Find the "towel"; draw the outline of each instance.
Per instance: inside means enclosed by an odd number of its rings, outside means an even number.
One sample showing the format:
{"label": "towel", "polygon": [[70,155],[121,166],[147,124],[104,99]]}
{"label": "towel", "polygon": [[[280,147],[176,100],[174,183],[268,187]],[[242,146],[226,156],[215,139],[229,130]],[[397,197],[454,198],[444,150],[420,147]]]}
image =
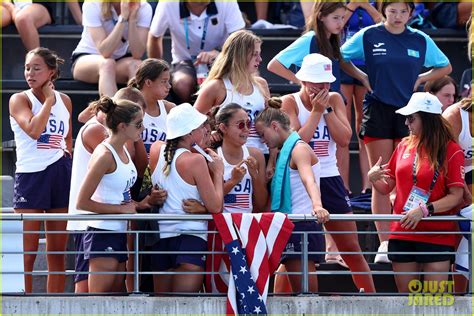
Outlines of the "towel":
{"label": "towel", "polygon": [[281,149],[277,160],[274,174],[271,186],[271,211],[276,212],[291,213],[291,196],[290,173],[289,164],[292,151],[297,142],[301,139],[297,132],[292,132],[283,145]]}

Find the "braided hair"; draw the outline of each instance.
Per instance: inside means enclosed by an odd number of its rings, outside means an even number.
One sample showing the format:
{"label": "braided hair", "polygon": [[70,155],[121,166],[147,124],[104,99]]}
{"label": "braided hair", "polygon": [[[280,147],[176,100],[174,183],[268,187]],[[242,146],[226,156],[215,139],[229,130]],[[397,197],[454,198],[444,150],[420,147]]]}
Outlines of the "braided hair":
{"label": "braided hair", "polygon": [[166,163],[162,170],[165,176],[168,176],[171,170],[171,164],[173,160],[176,151],[178,147],[178,144],[181,139],[181,137],[179,137],[174,139],[168,140],[166,142],[164,153],[165,163]]}

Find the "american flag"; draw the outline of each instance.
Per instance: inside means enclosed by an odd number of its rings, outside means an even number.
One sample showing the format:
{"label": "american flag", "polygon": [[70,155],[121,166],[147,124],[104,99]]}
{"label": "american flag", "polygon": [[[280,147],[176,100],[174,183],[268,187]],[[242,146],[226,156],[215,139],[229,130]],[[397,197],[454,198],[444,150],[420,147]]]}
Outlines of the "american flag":
{"label": "american flag", "polygon": [[250,208],[249,202],[250,196],[249,198],[249,194],[226,194],[224,197],[224,202],[228,207],[241,208],[247,209]]}
{"label": "american flag", "polygon": [[228,254],[215,254],[208,256],[207,271],[216,271],[220,273],[206,276],[206,284],[208,291],[216,293],[227,293],[227,303],[226,314],[230,315],[245,314],[266,314],[265,304],[268,292],[269,280],[270,275],[274,273],[279,264],[281,255],[292,232],[294,225],[283,213],[263,213],[259,214],[239,213],[213,214],[215,225],[219,231],[219,235],[215,235],[207,240],[215,245],[214,250],[218,252],[223,250],[222,243],[224,243]]}
{"label": "american flag", "polygon": [[61,142],[63,138],[63,136],[59,134],[42,134],[37,140],[37,149],[61,149]]}
{"label": "american flag", "polygon": [[312,141],[308,144],[313,148],[313,150],[318,157],[328,157],[329,155],[329,145],[330,141],[322,140],[318,140],[316,141]]}

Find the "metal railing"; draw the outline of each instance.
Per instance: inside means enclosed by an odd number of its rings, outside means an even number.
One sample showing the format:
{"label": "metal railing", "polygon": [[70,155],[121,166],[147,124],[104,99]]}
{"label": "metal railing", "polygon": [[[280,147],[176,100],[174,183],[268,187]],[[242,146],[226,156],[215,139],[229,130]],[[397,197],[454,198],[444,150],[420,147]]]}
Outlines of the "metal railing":
{"label": "metal railing", "polygon": [[[107,220],[158,221],[167,220],[212,220],[212,215],[193,215],[145,214],[70,215],[61,213],[31,213],[25,214],[13,213],[13,208],[3,208],[0,217],[1,221],[70,221]],[[140,249],[140,237],[146,234],[156,234],[160,231],[138,230],[129,231],[96,232],[100,233],[126,233],[134,235],[134,249],[121,252],[115,250],[114,254],[121,254],[134,255],[133,259],[135,268],[133,272],[76,272],[71,270],[62,272],[35,271],[29,272],[1,272],[5,275],[12,274],[38,275],[61,274],[69,275],[82,274],[122,274],[134,276],[133,293],[140,293],[140,276],[149,275],[192,274],[218,274],[223,273],[218,271],[190,272],[139,271],[140,256],[156,254],[176,254],[176,252],[156,251],[145,251]],[[321,251],[309,252],[308,247],[308,234],[346,234],[350,233],[363,234],[391,234],[391,232],[363,231],[318,231],[314,232],[293,232],[302,235],[301,265],[301,272],[302,278],[301,293],[309,293],[309,275],[351,275],[360,274],[383,275],[408,274],[441,274],[436,272],[405,272],[381,271],[359,272],[332,270],[309,272],[307,268],[308,256],[313,255],[336,254],[356,254],[369,255],[376,254],[376,251],[347,252],[331,252]],[[361,221],[365,222],[384,221],[398,221],[404,216],[400,215],[345,214],[331,214],[331,221]],[[85,252],[71,251],[28,251],[2,251],[2,255],[34,254],[38,255],[57,254],[74,255]],[[422,221],[471,221],[461,216],[432,216],[434,217],[423,218]],[[315,221],[312,215],[292,214],[287,217],[294,222],[303,221]],[[469,239],[469,292],[472,293],[472,243]],[[463,234],[459,231],[445,232],[432,232],[405,232],[405,234]],[[13,232],[3,232],[3,234],[26,234],[43,233],[44,231],[17,231]],[[51,231],[47,233],[60,234],[82,233],[77,231]],[[204,251],[199,253],[200,255],[219,254],[224,254],[225,252]],[[193,234],[202,233],[217,234],[217,231],[192,231]],[[443,272],[442,274],[449,275],[462,274],[459,272]],[[286,272],[277,274],[295,275],[299,272]],[[435,252],[420,252],[416,254],[438,254]],[[178,252],[182,254],[196,254],[196,252]],[[405,252],[392,252],[392,254],[408,254]],[[456,254],[456,252],[443,252],[443,254]],[[89,252],[94,255],[105,252]],[[397,234],[404,234],[404,232],[397,232]],[[182,231],[183,234],[189,233]]]}

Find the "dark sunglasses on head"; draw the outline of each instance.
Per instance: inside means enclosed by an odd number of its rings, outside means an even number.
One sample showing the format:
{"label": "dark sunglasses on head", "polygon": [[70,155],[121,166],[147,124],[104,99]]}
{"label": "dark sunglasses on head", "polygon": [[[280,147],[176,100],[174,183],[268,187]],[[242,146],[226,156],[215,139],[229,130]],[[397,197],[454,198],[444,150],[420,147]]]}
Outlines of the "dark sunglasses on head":
{"label": "dark sunglasses on head", "polygon": [[408,115],[407,114],[406,119],[409,123],[413,123],[416,118],[416,117],[412,115]]}
{"label": "dark sunglasses on head", "polygon": [[250,120],[246,120],[248,121],[243,121],[236,123],[237,127],[239,128],[237,129],[244,130],[245,128],[249,129],[251,128],[251,124]]}

